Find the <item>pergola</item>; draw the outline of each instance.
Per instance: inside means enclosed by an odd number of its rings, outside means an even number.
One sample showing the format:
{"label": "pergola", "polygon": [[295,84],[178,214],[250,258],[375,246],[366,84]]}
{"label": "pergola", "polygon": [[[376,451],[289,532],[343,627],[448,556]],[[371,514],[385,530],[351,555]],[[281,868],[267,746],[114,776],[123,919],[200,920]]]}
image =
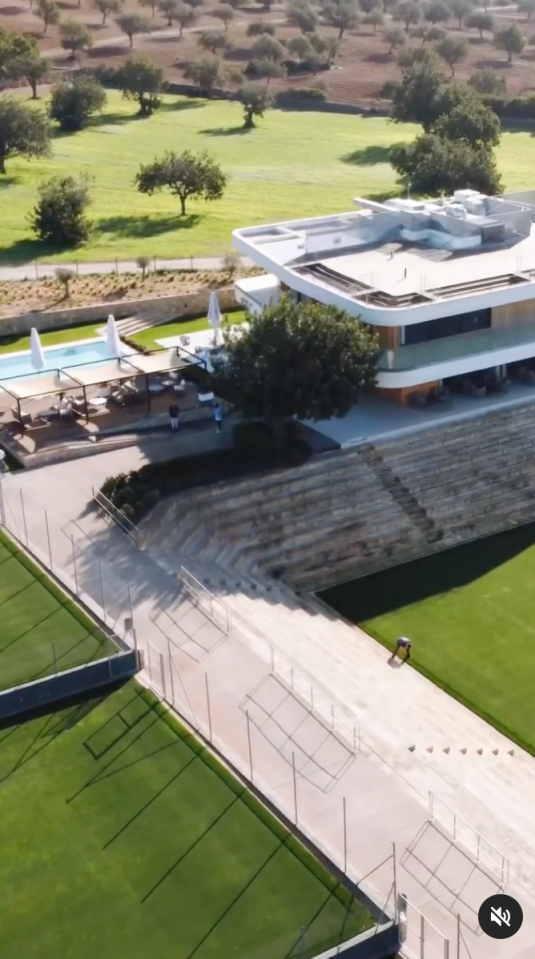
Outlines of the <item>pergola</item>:
{"label": "pergola", "polygon": [[185,352],[182,346],[141,353],[136,353],[106,362],[98,361],[39,374],[34,377],[18,377],[2,380],[0,387],[16,401],[19,419],[22,424],[21,402],[48,395],[55,395],[77,389],[82,389],[87,422],[89,418],[87,398],[87,388],[129,380],[141,376],[145,378],[147,401],[147,409],[150,410],[150,400],[149,379],[151,375],[166,374],[193,366],[206,366],[206,362],[195,354],[181,355]]}

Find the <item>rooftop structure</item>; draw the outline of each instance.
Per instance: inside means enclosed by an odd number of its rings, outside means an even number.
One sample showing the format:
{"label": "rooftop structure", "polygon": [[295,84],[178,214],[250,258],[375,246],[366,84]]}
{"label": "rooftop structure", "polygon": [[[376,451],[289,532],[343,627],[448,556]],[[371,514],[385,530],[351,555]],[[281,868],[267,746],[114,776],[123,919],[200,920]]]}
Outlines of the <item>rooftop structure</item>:
{"label": "rooftop structure", "polygon": [[[439,384],[442,380],[535,357],[535,191],[493,198],[471,190],[458,190],[452,197],[421,201],[408,198],[391,199],[382,203],[355,197],[358,210],[337,215],[235,230],[232,238],[237,249],[268,271],[269,276],[237,281],[236,298],[255,312],[279,297],[281,291],[341,308],[376,328],[385,354],[379,362],[379,387],[396,390]],[[448,337],[459,342],[436,343]]]}

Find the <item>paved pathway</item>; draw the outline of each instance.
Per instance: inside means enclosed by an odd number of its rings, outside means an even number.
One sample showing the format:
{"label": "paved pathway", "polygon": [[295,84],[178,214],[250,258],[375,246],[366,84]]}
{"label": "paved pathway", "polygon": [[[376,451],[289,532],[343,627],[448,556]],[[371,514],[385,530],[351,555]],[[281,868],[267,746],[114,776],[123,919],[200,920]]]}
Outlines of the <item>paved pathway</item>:
{"label": "paved pathway", "polygon": [[[391,670],[380,647],[359,631],[323,622],[320,629],[305,628],[282,602],[271,610],[261,597],[253,604],[258,630],[247,630],[248,617],[237,618],[229,640],[182,596],[177,579],[147,555],[128,547],[126,539],[86,508],[90,491],[108,475],[137,467],[147,460],[147,451],[128,449],[6,477],[3,486],[8,522],[46,563],[51,548],[55,568],[76,579],[95,609],[104,602],[109,623],[120,631],[132,601],[138,641],[145,651],[150,681],[240,769],[254,781],[291,820],[297,818],[299,827],[325,851],[354,878],[366,876],[365,886],[378,902],[392,896],[392,841],[397,849],[398,887],[450,941],[450,959],[535,959],[535,760],[518,750],[510,758],[507,740],[412,669]],[[522,902],[525,920],[521,932],[511,940],[490,942],[477,928],[477,910],[482,900],[500,888],[496,873],[477,865],[471,852],[453,844],[448,830],[429,823],[426,795],[431,788],[492,839],[508,819],[510,829],[511,885],[505,889]],[[423,959],[445,959],[442,938],[430,928]],[[414,912],[408,945],[417,959],[422,959],[414,930],[417,916]],[[165,459],[164,444],[148,453],[151,458]],[[344,852],[343,806],[346,801],[347,841]],[[460,949],[457,954],[457,914],[461,917]],[[409,752],[407,736],[417,748]],[[488,807],[480,804],[486,790]],[[49,540],[43,510],[47,509]],[[26,508],[23,520],[20,492]]]}
{"label": "paved pathway", "polygon": [[[38,261],[31,261],[21,266],[8,266],[0,267],[0,282],[54,277],[58,267],[71,270],[80,275],[98,275],[140,272],[135,260],[113,260],[115,261],[84,263],[80,262],[48,264]],[[224,257],[190,257],[179,259],[166,259],[154,258],[148,271],[157,270],[177,270],[216,271],[224,268]],[[240,259],[242,266],[253,266],[252,261],[245,258]]]}

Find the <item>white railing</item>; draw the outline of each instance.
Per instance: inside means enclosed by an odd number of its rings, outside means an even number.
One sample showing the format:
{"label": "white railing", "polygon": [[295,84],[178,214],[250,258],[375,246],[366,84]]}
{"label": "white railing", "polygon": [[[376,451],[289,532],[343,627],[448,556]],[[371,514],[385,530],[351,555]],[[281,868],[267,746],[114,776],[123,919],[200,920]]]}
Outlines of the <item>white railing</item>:
{"label": "white railing", "polygon": [[106,520],[110,521],[119,527],[134,543],[139,549],[141,546],[141,533],[138,527],[100,491],[95,492],[93,489],[93,500]]}
{"label": "white railing", "polygon": [[231,619],[229,611],[225,605],[218,599],[194,576],[183,565],[180,569],[180,578],[192,602],[200,608],[214,624],[220,628],[225,635],[230,635],[231,629]]}
{"label": "white railing", "polygon": [[437,822],[451,833],[454,842],[464,846],[476,859],[477,864],[485,867],[498,876],[501,885],[505,886],[509,880],[509,860],[503,853],[457,813],[443,800],[434,793],[429,792],[429,819],[431,823]]}
{"label": "white railing", "polygon": [[407,896],[401,894],[398,896],[397,911],[402,945],[400,954],[411,959],[450,959],[450,942],[430,920],[425,917],[421,911],[408,900]]}

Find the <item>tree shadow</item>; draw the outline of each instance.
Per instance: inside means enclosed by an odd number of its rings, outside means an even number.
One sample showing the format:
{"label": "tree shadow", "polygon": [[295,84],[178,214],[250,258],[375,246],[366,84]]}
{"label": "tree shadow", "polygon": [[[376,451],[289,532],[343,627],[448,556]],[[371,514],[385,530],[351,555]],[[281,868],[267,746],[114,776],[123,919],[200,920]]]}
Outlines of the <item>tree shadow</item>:
{"label": "tree shadow", "polygon": [[388,163],[390,158],[390,153],[391,147],[383,145],[370,145],[354,151],[341,157],[342,162],[349,164],[363,166],[374,165],[382,163]]}
{"label": "tree shadow", "polygon": [[502,59],[498,60],[483,59],[475,61],[473,65],[475,68],[482,69],[489,68],[497,70],[510,70],[515,64]]}
{"label": "tree shadow", "polygon": [[252,130],[246,129],[241,125],[239,126],[224,128],[223,127],[217,128],[208,128],[199,131],[201,135],[216,137],[236,136],[249,134]]}
{"label": "tree shadow", "polygon": [[20,177],[16,176],[5,175],[5,176],[0,177],[0,190],[8,188],[17,184],[20,182]]}
{"label": "tree shadow", "polygon": [[0,263],[3,265],[25,265],[36,259],[45,255],[53,255],[58,253],[58,250],[44,244],[37,240],[23,239],[12,244],[11,246],[3,248],[0,253]]}
{"label": "tree shadow", "polygon": [[164,101],[160,104],[159,111],[180,111],[190,109],[202,108],[206,106],[206,100],[199,98],[186,98],[186,99],[170,101]]}
{"label": "tree shadow", "polygon": [[368,54],[365,58],[366,61],[375,63],[380,64],[387,64],[392,61],[392,57],[388,50],[379,52],[375,52]]}
{"label": "tree shadow", "polygon": [[196,214],[191,214],[181,217],[177,209],[177,215],[165,218],[148,216],[128,215],[117,216],[101,219],[94,225],[94,233],[99,234],[106,234],[113,233],[120,237],[124,236],[140,238],[145,238],[181,229],[190,229],[199,223],[202,217]]}
{"label": "tree shadow", "polygon": [[96,59],[110,57],[116,57],[123,56],[126,52],[129,54],[136,51],[124,46],[114,44],[112,39],[109,44],[104,44],[101,46],[96,46],[86,52],[86,57],[89,59]]}
{"label": "tree shadow", "polygon": [[57,5],[60,9],[69,10],[74,10],[79,9],[79,4],[76,2],[71,2],[71,0],[57,0]]}
{"label": "tree shadow", "polygon": [[121,125],[137,120],[146,119],[138,113],[128,115],[120,113],[108,112],[93,117],[88,125],[88,128],[97,128],[102,126]]}
{"label": "tree shadow", "polygon": [[15,16],[24,12],[28,9],[22,6],[21,6],[4,6],[0,8],[0,16]]}

